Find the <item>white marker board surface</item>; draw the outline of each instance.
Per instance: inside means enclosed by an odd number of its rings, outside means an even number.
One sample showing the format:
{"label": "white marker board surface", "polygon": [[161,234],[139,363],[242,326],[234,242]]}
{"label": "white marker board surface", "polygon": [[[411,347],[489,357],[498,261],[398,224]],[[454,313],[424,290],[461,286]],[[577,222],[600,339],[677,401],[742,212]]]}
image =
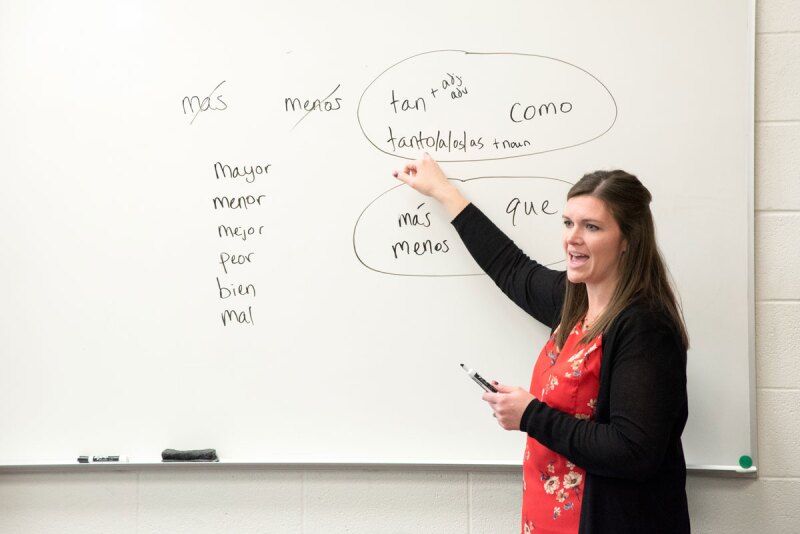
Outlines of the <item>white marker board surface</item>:
{"label": "white marker board surface", "polygon": [[465,362],[487,377],[525,386],[546,333],[481,276],[439,208],[395,181],[390,172],[427,149],[471,198],[532,255],[559,268],[560,212],[569,184],[596,168],[623,168],[640,176],[652,191],[660,241],[681,293],[692,340],[689,365],[690,417],[684,440],[689,464],[735,466],[741,454],[754,454],[752,417],[752,2],[499,2],[307,3],[299,5],[252,2],[53,2],[18,0],[0,4],[0,144],[5,194],[0,271],[6,282],[0,325],[1,464],[72,461],[80,454],[125,454],[135,461],[151,461],[165,448],[216,448],[223,459],[267,462],[520,464],[524,436],[500,431],[459,364]]}

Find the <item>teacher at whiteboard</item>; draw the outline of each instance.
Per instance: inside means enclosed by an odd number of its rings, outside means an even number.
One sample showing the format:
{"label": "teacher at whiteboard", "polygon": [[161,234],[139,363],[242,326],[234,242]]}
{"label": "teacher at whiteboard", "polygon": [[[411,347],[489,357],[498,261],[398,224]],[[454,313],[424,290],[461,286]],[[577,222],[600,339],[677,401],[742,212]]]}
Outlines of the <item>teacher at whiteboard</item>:
{"label": "teacher at whiteboard", "polygon": [[586,175],[570,189],[563,212],[563,239],[567,271],[554,271],[529,258],[448,180],[436,162],[427,155],[392,174],[414,189],[439,201],[453,218],[452,222],[473,257],[504,293],[529,314],[552,329],[551,334],[534,365],[530,389],[495,383],[499,392],[483,394],[502,429],[527,432],[528,437],[523,459],[522,533],[637,534],[681,534],[690,532],[685,485],[685,462],[680,438],[687,419],[686,358],[688,339],[682,315],[655,240],[649,192],[635,177],[622,171],[600,171]]}

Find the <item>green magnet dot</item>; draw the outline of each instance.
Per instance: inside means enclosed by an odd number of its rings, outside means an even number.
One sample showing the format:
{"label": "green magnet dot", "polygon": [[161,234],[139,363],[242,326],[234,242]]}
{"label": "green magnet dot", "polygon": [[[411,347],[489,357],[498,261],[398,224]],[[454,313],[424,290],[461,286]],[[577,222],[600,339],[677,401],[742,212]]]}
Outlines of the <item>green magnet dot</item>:
{"label": "green magnet dot", "polygon": [[748,469],[752,467],[753,463],[753,461],[751,457],[747,455],[744,455],[739,458],[739,463],[740,467],[744,469]]}

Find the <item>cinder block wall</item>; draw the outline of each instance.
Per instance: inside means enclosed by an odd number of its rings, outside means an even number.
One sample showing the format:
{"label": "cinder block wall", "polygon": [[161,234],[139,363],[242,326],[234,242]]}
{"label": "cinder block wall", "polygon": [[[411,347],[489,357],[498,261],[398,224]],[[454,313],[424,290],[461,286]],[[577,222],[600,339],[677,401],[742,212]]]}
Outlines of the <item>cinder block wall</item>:
{"label": "cinder block wall", "polygon": [[[517,531],[520,494],[519,475],[511,473],[454,471],[346,470],[237,470],[214,472],[149,471],[102,474],[17,474],[0,476],[0,533],[192,533],[403,533],[509,533]],[[758,0],[756,91],[756,342],[760,463],[760,479],[746,480],[690,476],[688,487],[694,533],[800,533],[800,256],[800,0]],[[724,231],[725,221],[719,221],[720,228],[710,228],[708,232]]]}

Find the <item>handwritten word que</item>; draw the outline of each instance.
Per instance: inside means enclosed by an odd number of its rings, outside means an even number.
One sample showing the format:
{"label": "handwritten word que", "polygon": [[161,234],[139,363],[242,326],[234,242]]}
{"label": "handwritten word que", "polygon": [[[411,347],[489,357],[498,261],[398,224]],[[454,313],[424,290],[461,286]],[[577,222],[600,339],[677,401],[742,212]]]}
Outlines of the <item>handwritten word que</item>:
{"label": "handwritten word que", "polygon": [[550,200],[544,200],[540,202],[528,201],[522,201],[518,198],[514,197],[508,204],[506,208],[506,213],[511,215],[512,222],[512,226],[516,226],[517,219],[517,215],[525,216],[554,215],[558,213],[558,210],[552,211],[547,211],[550,204]]}

